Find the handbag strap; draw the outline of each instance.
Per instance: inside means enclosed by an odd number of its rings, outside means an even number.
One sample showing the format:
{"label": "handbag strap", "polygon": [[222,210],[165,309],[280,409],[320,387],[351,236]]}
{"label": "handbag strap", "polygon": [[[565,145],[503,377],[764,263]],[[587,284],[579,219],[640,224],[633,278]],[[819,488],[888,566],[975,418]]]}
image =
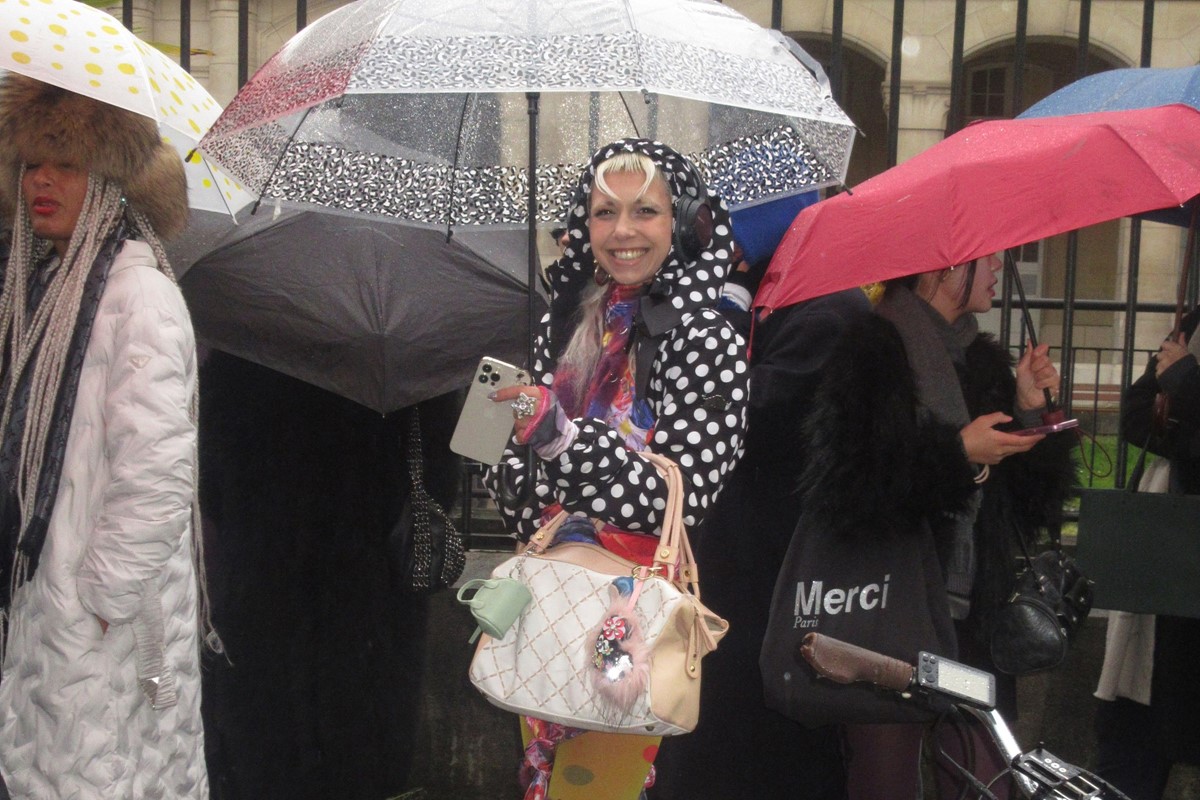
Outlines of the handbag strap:
{"label": "handbag strap", "polygon": [[1154,434],[1153,425],[1152,429],[1148,435],[1146,440],[1142,447],[1138,458],[1130,475],[1136,479],[1130,481],[1126,488],[1127,492],[1138,493],[1138,486],[1144,473],[1148,449],[1151,440]]}
{"label": "handbag strap", "polygon": [[520,555],[537,555],[545,552],[558,530],[566,519],[570,516],[569,512],[562,510],[537,530],[530,538],[526,546],[522,551]]}
{"label": "handbag strap", "polygon": [[664,577],[683,591],[689,592],[699,599],[700,593],[698,572],[692,548],[683,521],[684,488],[682,474],[677,464],[667,457],[648,451],[644,451],[639,454],[654,466],[667,483],[668,494],[659,545],[656,549],[651,571],[661,571],[665,573]]}
{"label": "handbag strap", "polygon": [[[667,485],[668,490],[661,530],[652,565],[634,570],[634,577],[644,578],[658,573],[683,591],[690,593],[699,599],[700,594],[698,573],[694,556],[683,521],[683,478],[678,465],[668,457],[642,450],[639,455],[657,469]],[[547,522],[531,537],[522,555],[537,555],[546,551],[558,529],[570,515],[564,509]]]}
{"label": "handbag strap", "polygon": [[406,447],[406,456],[408,472],[414,498],[419,498],[423,504],[428,496],[423,481],[424,461],[419,410],[414,406],[408,410],[408,432]]}
{"label": "handbag strap", "polygon": [[[1058,527],[1050,525],[1048,531],[1051,541],[1051,549],[1057,551],[1061,560],[1063,554],[1061,533]],[[1019,530],[1016,536],[1021,550],[1022,556],[1028,569],[1032,571],[1034,568],[1033,559],[1024,537]]]}

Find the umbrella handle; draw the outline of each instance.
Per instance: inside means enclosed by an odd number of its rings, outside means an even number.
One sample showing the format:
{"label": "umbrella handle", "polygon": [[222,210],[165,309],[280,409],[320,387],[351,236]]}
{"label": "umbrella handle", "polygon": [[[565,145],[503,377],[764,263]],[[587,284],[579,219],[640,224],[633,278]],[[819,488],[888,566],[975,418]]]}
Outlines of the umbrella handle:
{"label": "umbrella handle", "polygon": [[[1036,348],[1038,344],[1037,335],[1035,330],[1021,279],[1012,255],[1012,250],[1004,250],[1004,264],[1010,275],[1018,295],[1018,300],[1025,328],[1032,347]],[[1065,411],[1058,407],[1049,388],[1044,388],[1043,392],[1047,410],[1043,416],[1043,424],[1054,424],[1065,420]]]}
{"label": "umbrella handle", "polygon": [[517,510],[528,506],[534,498],[533,486],[536,473],[536,465],[533,450],[527,446],[525,450],[525,470],[526,480],[519,490],[514,488],[510,466],[506,463],[499,464],[497,476],[497,494],[501,505],[511,510]]}
{"label": "umbrella handle", "polygon": [[[535,296],[535,285],[540,267],[537,249],[537,185],[536,176],[537,154],[537,136],[540,92],[527,92],[528,144],[527,247],[528,285],[528,369],[536,365],[535,334],[538,317]],[[532,448],[525,446],[525,482],[519,491],[513,487],[511,470],[507,464],[500,465],[498,475],[498,493],[500,502],[503,506],[514,510],[527,507],[534,499],[534,481],[536,477],[536,462]]]}

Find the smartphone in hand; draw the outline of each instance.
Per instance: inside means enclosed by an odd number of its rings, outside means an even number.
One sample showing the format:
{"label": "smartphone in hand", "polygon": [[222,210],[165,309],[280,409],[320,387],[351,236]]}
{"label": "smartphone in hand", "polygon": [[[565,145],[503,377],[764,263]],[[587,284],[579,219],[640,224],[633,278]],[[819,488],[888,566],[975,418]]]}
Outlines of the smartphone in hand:
{"label": "smartphone in hand", "polygon": [[1070,429],[1078,427],[1079,423],[1078,419],[1068,419],[1057,423],[1045,425],[1014,431],[1015,435],[1036,435],[1052,433]]}
{"label": "smartphone in hand", "polygon": [[530,384],[530,376],[526,370],[490,357],[484,357],[477,367],[450,443],[450,448],[453,452],[487,465],[499,464],[513,431],[514,425],[513,412],[510,403],[498,403],[490,399],[488,395],[503,388]]}

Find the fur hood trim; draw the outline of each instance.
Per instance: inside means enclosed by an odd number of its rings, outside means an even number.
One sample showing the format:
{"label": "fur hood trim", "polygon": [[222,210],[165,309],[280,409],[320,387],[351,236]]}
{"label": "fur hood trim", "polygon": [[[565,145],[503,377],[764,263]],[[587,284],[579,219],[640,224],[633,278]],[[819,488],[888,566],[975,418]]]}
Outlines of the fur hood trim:
{"label": "fur hood trim", "polygon": [[188,212],[186,178],[180,156],[162,140],[153,119],[11,72],[0,83],[0,208],[11,220],[20,193],[19,178],[23,164],[49,160],[77,164],[120,185],[130,206],[146,215],[158,236],[166,239],[181,232],[187,224]]}
{"label": "fur hood trim", "polygon": [[979,487],[973,482],[974,470],[968,464],[957,427],[943,423],[919,408],[917,390],[902,339],[893,324],[874,313],[847,328],[828,360],[804,424],[805,453],[810,454],[800,481],[805,514],[814,522],[852,533],[913,532],[923,530],[922,521],[966,510]]}

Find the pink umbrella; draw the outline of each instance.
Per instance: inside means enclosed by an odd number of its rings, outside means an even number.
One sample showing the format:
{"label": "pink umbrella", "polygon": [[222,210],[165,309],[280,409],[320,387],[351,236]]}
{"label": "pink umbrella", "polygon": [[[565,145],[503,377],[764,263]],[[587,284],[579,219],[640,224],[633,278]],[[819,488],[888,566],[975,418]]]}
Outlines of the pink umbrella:
{"label": "pink umbrella", "polygon": [[851,287],[959,264],[991,253],[1108,220],[1183,204],[1200,194],[1200,111],[1189,106],[1174,105],[1143,109],[977,123],[949,137],[915,157],[867,181],[854,190],[811,206],[797,216],[776,252],[755,299],[755,308],[775,309]]}

